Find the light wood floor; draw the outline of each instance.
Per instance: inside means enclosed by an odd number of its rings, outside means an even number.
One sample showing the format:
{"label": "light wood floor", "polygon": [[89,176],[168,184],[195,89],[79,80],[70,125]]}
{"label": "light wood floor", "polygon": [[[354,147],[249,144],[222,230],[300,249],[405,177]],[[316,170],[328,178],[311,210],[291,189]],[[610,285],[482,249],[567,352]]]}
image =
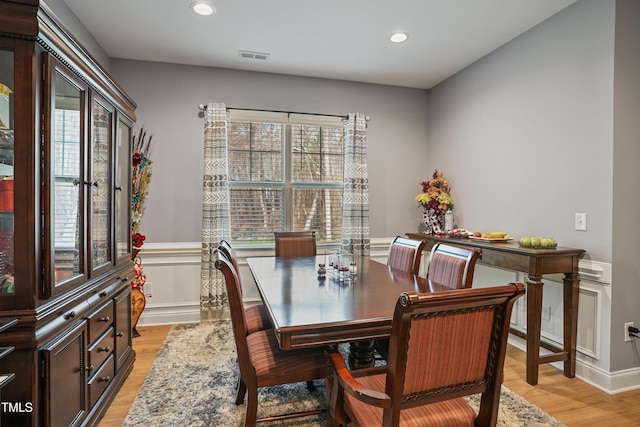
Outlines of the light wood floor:
{"label": "light wood floor", "polygon": [[[511,346],[508,352],[504,370],[505,374],[504,384],[511,390],[525,398],[569,427],[591,427],[603,425],[621,427],[640,426],[640,390],[613,395],[603,392],[578,379],[567,379],[560,371],[549,365],[540,365],[539,385],[531,386],[526,382],[525,353]],[[137,354],[133,370],[117,395],[100,423],[98,427],[113,427],[121,425],[162,344],[170,326],[138,327],[141,336],[133,339],[133,346]]]}

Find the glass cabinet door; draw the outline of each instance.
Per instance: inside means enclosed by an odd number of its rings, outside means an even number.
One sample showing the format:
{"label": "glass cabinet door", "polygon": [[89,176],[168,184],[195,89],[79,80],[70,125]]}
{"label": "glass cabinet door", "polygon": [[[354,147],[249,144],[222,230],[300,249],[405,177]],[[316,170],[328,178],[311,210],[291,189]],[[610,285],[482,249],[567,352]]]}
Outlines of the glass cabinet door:
{"label": "glass cabinet door", "polygon": [[47,56],[50,71],[47,75],[48,92],[51,98],[45,104],[46,142],[45,151],[47,158],[45,162],[45,230],[44,234],[45,248],[45,284],[53,283],[53,286],[45,286],[44,297],[46,298],[70,288],[87,277],[85,244],[86,240],[85,205],[86,189],[91,187],[93,183],[84,179],[84,148],[86,121],[85,107],[87,86],[67,69],[51,57]]}
{"label": "glass cabinet door", "polygon": [[7,50],[0,50],[0,295],[15,294],[14,272],[14,107],[14,52]]}
{"label": "glass cabinet door", "polygon": [[132,123],[121,118],[118,120],[117,129],[117,149],[116,189],[115,224],[114,224],[116,236],[116,260],[130,259],[131,253],[131,221],[130,217],[131,207],[131,173],[130,164],[132,153]]}
{"label": "glass cabinet door", "polygon": [[112,264],[111,233],[112,171],[111,171],[113,111],[106,103],[94,98],[92,102],[91,161],[90,197],[91,203],[90,230],[91,235],[90,246],[90,259],[92,272],[98,270],[102,267],[110,268]]}

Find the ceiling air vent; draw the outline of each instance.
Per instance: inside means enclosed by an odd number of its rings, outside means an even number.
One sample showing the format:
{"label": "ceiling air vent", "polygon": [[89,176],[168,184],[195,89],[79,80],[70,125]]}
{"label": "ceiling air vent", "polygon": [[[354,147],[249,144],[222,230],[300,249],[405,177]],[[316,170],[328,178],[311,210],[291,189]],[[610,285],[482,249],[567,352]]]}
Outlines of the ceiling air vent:
{"label": "ceiling air vent", "polygon": [[251,51],[239,50],[238,53],[240,57],[248,59],[263,60],[267,60],[271,54],[267,53],[257,52]]}

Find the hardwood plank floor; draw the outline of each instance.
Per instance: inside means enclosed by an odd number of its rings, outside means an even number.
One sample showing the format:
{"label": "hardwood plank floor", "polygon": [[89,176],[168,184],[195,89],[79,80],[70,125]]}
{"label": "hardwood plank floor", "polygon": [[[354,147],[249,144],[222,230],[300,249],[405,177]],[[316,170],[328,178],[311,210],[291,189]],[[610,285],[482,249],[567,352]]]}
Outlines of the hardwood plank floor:
{"label": "hardwood plank floor", "polygon": [[[640,389],[614,395],[610,395],[578,379],[567,379],[560,371],[549,365],[540,365],[539,385],[531,386],[526,381],[526,354],[522,351],[510,346],[507,355],[504,371],[505,375],[504,384],[513,391],[539,407],[569,427],[590,427],[604,425],[627,427],[640,425],[640,405],[636,404],[640,399]],[[136,359],[133,370],[100,422],[98,427],[113,427],[121,425],[161,346],[171,326],[138,327],[141,336],[133,339],[133,346],[136,352]]]}

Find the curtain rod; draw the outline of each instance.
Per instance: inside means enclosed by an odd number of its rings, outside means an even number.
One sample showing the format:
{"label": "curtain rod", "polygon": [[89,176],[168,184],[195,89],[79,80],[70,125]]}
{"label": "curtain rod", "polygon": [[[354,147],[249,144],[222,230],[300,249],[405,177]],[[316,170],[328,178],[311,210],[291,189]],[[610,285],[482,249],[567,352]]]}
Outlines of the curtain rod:
{"label": "curtain rod", "polygon": [[[252,111],[268,112],[281,113],[292,114],[315,115],[324,116],[337,117],[345,119],[348,119],[348,115],[343,115],[325,114],[317,113],[299,112],[289,111],[271,110],[259,109],[241,108],[227,107],[227,110]],[[198,107],[201,111],[205,111],[207,108],[206,104],[199,104]],[[369,116],[366,116],[364,120],[369,121]]]}

